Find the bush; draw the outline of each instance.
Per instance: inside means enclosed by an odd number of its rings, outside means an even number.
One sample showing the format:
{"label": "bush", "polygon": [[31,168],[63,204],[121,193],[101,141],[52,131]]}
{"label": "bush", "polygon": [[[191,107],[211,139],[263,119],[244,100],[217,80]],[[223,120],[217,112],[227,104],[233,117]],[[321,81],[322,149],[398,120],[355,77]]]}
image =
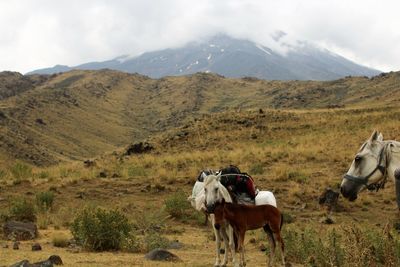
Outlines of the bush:
{"label": "bush", "polygon": [[36,211],[34,206],[32,202],[24,198],[20,198],[13,201],[13,202],[10,208],[10,217],[15,220],[20,221],[28,221],[32,222],[36,221]]}
{"label": "bush", "polygon": [[185,220],[192,214],[189,213],[192,213],[192,209],[189,202],[187,201],[187,197],[184,192],[180,190],[180,191],[177,192],[173,194],[168,198],[165,201],[165,205],[167,213],[171,215],[172,217]]}
{"label": "bush", "polygon": [[85,247],[96,251],[117,250],[121,248],[123,240],[129,236],[131,231],[131,226],[129,223],[127,218],[117,210],[112,210],[108,211],[100,208],[95,209],[91,208],[86,208],[75,218],[71,226],[71,231],[73,236],[77,242]]}
{"label": "bush", "polygon": [[169,240],[158,233],[157,232],[153,232],[146,235],[144,240],[145,246],[145,248],[147,252],[158,248],[164,248],[164,249],[168,247],[170,243]]}
{"label": "bush", "polygon": [[38,173],[38,177],[41,179],[44,179],[49,178],[50,175],[49,172],[46,171],[42,171]]}
{"label": "bush", "polygon": [[59,247],[63,248],[68,246],[69,244],[69,240],[67,236],[63,234],[55,234],[52,239],[52,243],[55,247]]}
{"label": "bush", "polygon": [[39,208],[44,211],[51,209],[53,206],[53,204],[55,196],[53,192],[51,191],[47,191],[45,192],[40,192],[37,194],[36,195],[36,203]]}
{"label": "bush", "polygon": [[32,168],[28,165],[21,162],[16,162],[10,169],[10,171],[13,176],[16,180],[23,180],[28,178],[32,176]]}

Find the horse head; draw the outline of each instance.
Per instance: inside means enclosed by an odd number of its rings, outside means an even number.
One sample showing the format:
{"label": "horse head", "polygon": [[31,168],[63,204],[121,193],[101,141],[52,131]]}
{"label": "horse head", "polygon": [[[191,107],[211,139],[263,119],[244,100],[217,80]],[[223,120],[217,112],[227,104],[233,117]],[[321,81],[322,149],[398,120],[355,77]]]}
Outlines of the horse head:
{"label": "horse head", "polygon": [[215,219],[214,220],[214,225],[215,229],[219,230],[221,226],[224,222],[224,215],[225,199],[223,199],[220,201],[222,202],[217,205],[216,206],[214,210]]}
{"label": "horse head", "polygon": [[221,176],[221,172],[217,175],[211,174],[207,176],[204,180],[205,205],[208,213],[213,213],[215,208],[216,204],[220,203],[223,199],[228,202],[232,202],[232,198],[231,200],[229,193],[225,187],[220,183]]}
{"label": "horse head", "polygon": [[351,201],[357,200],[358,193],[366,189],[372,190],[382,188],[387,178],[388,161],[389,149],[388,148],[391,144],[384,141],[381,133],[374,131],[371,136],[360,148],[354,158],[349,169],[345,175],[342,181],[340,190],[343,196]]}

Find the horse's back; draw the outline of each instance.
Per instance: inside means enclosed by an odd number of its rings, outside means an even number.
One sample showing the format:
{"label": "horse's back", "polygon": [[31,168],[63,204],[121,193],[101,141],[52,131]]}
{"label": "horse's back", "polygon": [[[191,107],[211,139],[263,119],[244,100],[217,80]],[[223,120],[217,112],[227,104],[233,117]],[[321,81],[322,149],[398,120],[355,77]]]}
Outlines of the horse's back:
{"label": "horse's back", "polygon": [[271,206],[277,207],[277,204],[276,199],[274,195],[271,191],[259,191],[255,198],[255,204],[256,206],[268,204],[269,205],[273,205]]}

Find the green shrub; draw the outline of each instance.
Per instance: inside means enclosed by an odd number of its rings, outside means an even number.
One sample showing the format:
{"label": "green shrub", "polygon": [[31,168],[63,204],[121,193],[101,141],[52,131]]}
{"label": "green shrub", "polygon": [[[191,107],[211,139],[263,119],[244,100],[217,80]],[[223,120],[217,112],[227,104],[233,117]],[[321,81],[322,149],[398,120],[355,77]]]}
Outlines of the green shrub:
{"label": "green shrub", "polygon": [[184,192],[180,190],[173,194],[165,200],[165,205],[167,213],[171,215],[172,217],[185,220],[190,216],[193,211],[191,207],[189,202],[187,201],[187,197]]}
{"label": "green shrub", "polygon": [[55,197],[54,192],[50,191],[45,191],[47,192],[40,192],[36,194],[36,203],[40,210],[45,211],[51,209],[53,206],[54,199]]}
{"label": "green shrub", "polygon": [[16,180],[23,180],[28,178],[32,176],[32,168],[28,165],[24,163],[20,162],[16,162],[10,169],[10,171],[13,176]]}
{"label": "green shrub", "polygon": [[156,232],[154,232],[147,234],[144,239],[145,247],[145,248],[147,252],[158,248],[166,248],[168,247],[170,243],[168,239],[164,237],[160,234]]}
{"label": "green shrub", "polygon": [[36,211],[34,205],[31,201],[24,198],[18,198],[12,202],[12,204],[10,208],[10,217],[15,220],[20,221],[29,221],[33,222],[36,221]]}
{"label": "green shrub", "polygon": [[71,231],[73,236],[77,242],[85,247],[96,251],[115,250],[121,249],[124,238],[129,237],[131,230],[131,226],[129,223],[127,218],[117,210],[112,210],[108,211],[100,208],[95,209],[93,208],[85,208],[74,220],[71,226]]}

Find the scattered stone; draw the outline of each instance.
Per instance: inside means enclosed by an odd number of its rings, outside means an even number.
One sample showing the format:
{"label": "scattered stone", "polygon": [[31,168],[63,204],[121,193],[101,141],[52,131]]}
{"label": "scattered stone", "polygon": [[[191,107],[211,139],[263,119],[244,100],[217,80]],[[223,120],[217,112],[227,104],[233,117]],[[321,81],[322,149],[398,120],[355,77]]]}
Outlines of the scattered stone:
{"label": "scattered stone", "polygon": [[107,172],[105,171],[101,171],[98,175],[99,178],[106,178],[107,176]]}
{"label": "scattered stone", "polygon": [[156,184],[154,187],[154,188],[156,192],[160,192],[165,191],[166,187],[160,184]]}
{"label": "scattered stone", "polygon": [[145,255],[145,257],[147,260],[160,261],[178,261],[180,260],[179,257],[172,253],[164,249],[154,249]]}
{"label": "scattered stone", "polygon": [[19,250],[19,246],[20,242],[17,241],[13,243],[13,249],[15,250]]}
{"label": "scattered stone", "polygon": [[320,223],[327,224],[333,224],[334,222],[334,220],[330,217],[323,217],[322,219],[321,217]]}
{"label": "scattered stone", "polygon": [[11,267],[53,267],[53,265],[62,265],[63,263],[61,259],[58,255],[51,255],[48,260],[38,262],[34,263],[31,264],[28,260],[24,260],[16,263],[10,266]]}
{"label": "scattered stone", "polygon": [[8,244],[6,243],[5,242],[2,246],[2,248],[6,248],[5,249],[9,248]]}
{"label": "scattered stone", "polygon": [[264,252],[265,250],[266,252],[266,248],[264,244],[261,244],[259,247],[260,251]]}
{"label": "scattered stone", "polygon": [[37,120],[36,118],[36,123],[43,125],[47,125],[46,124],[43,119],[39,118]]}
{"label": "scattered stone", "polygon": [[52,267],[54,263],[54,265],[63,265],[63,263],[60,256],[56,255],[51,255],[47,260],[39,262],[34,263],[33,266],[42,267]]}
{"label": "scattered stone", "polygon": [[92,160],[88,159],[83,162],[84,163],[84,167],[94,167],[96,164],[94,160]]}
{"label": "scattered stone", "polygon": [[257,134],[253,133],[251,135],[251,139],[257,139],[258,138]]}
{"label": "scattered stone", "polygon": [[150,144],[147,142],[141,142],[130,145],[128,148],[127,148],[124,154],[125,155],[140,154],[148,152],[154,149],[154,147]]}
{"label": "scattered stone", "polygon": [[36,238],[38,234],[38,232],[36,224],[29,222],[8,221],[4,224],[3,228],[3,232],[6,238],[10,240],[14,238],[16,239],[14,240],[30,240]]}
{"label": "scattered stone", "polygon": [[255,238],[251,238],[249,241],[249,243],[254,244],[256,243],[256,239]]}
{"label": "scattered stone", "polygon": [[38,251],[42,250],[42,248],[40,244],[38,243],[34,243],[32,246],[32,251]]}

